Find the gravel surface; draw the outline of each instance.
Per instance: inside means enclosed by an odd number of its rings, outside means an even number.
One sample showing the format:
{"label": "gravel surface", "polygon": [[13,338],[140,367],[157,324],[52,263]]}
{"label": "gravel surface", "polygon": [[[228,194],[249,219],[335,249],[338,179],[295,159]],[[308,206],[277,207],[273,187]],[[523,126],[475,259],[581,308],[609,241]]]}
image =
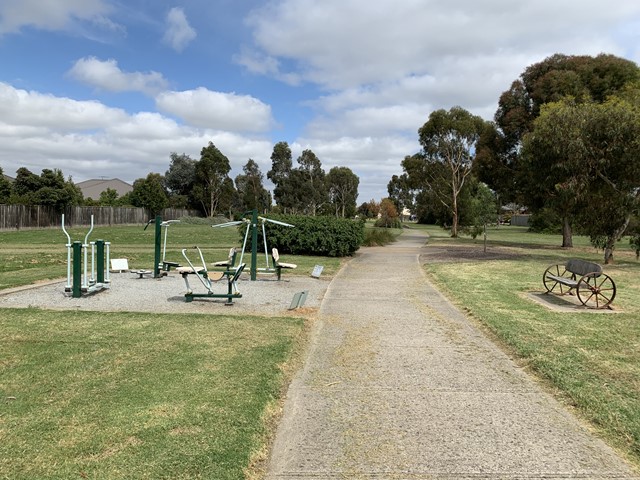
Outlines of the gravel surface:
{"label": "gravel surface", "polygon": [[[162,313],[174,312],[185,313],[203,313],[274,316],[289,313],[309,313],[317,310],[330,282],[329,278],[317,278],[283,274],[282,280],[277,281],[274,275],[259,276],[256,281],[250,281],[249,275],[243,273],[238,283],[241,298],[235,298],[232,306],[225,306],[226,298],[196,298],[191,302],[185,302],[184,294],[187,290],[183,278],[178,273],[170,272],[168,276],[158,279],[150,277],[141,278],[134,272],[111,273],[111,285],[109,289],[79,298],[74,298],[64,292],[66,281],[45,284],[0,291],[0,307],[16,308],[21,307],[34,307],[53,309],[104,311],[136,311]],[[295,293],[307,291],[308,295],[303,308],[288,311]],[[189,282],[194,293],[206,293],[206,290],[194,275],[189,275]],[[223,280],[213,284],[213,293],[227,293],[227,281]]]}

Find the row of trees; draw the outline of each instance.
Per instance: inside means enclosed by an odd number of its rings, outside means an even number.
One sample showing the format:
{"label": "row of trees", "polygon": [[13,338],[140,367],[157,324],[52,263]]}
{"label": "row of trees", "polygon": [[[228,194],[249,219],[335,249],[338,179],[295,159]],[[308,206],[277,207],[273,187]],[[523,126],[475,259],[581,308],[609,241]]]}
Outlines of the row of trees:
{"label": "row of trees", "polygon": [[342,217],[353,217],[356,212],[356,202],[358,194],[359,178],[347,167],[333,167],[327,175],[322,168],[320,161],[311,149],[304,150],[297,160],[298,167],[293,166],[291,150],[286,142],[280,142],[275,145],[271,156],[272,166],[266,176],[274,183],[274,199],[285,213],[302,213],[315,215],[319,212],[328,213]]}
{"label": "row of trees", "polygon": [[[120,206],[129,205],[143,207],[154,213],[168,207],[198,209],[206,216],[239,212],[256,209],[262,213],[272,209],[272,196],[264,185],[264,176],[254,159],[248,159],[241,173],[232,180],[229,175],[231,168],[229,160],[211,141],[201,152],[200,159],[196,161],[185,154],[171,153],[169,167],[165,174],[151,173],[134,181],[132,192],[122,196],[112,189],[105,190],[98,199],[84,199],[80,190],[70,179],[65,180],[61,170],[43,170],[39,177],[25,168],[19,168],[15,182],[9,182],[0,174],[0,203],[15,203],[49,205],[61,209],[69,205],[99,205]],[[283,213],[304,214],[328,214],[340,217],[350,217],[355,216],[359,179],[348,167],[334,167],[326,174],[317,156],[310,150],[305,150],[297,159],[298,167],[293,167],[291,150],[286,142],[279,142],[273,147],[272,166],[267,175],[275,185],[274,197]]]}
{"label": "row of trees", "polygon": [[439,220],[452,226],[452,235],[457,235],[458,223],[477,222],[483,215],[481,205],[492,196],[501,204],[512,202],[526,206],[534,213],[533,224],[552,228],[557,225],[563,233],[563,246],[571,247],[574,230],[589,235],[593,244],[603,248],[606,262],[611,261],[615,244],[630,228],[640,208],[640,70],[635,63],[610,55],[603,54],[596,57],[555,55],[528,67],[501,96],[493,122],[486,122],[459,107],[433,112],[418,133],[423,150],[415,155],[406,157],[402,163],[404,173],[390,179],[389,195],[398,206],[413,206],[423,220]]}
{"label": "row of trees", "polygon": [[36,175],[23,166],[17,170],[15,179],[12,183],[4,177],[3,171],[0,166],[0,204],[16,204],[43,205],[61,209],[68,205],[81,205],[83,201],[83,195],[79,188],[69,179],[65,180],[62,170],[43,169],[40,175]]}
{"label": "row of trees", "polygon": [[[268,211],[272,205],[272,197],[264,186],[264,177],[257,163],[250,158],[243,168],[243,173],[237,176],[234,183],[228,175],[231,169],[228,158],[211,142],[202,149],[200,161],[196,161],[183,154],[179,155],[172,153],[170,166],[163,179],[171,201],[189,207],[201,209],[206,216],[224,213],[240,212],[255,209],[262,212]],[[273,197],[282,213],[315,215],[329,214],[341,217],[349,217],[355,214],[359,179],[348,167],[334,167],[326,174],[318,157],[310,150],[304,150],[297,160],[298,167],[293,167],[292,154],[287,142],[280,142],[275,145],[271,156],[272,166],[266,175],[275,185]]]}

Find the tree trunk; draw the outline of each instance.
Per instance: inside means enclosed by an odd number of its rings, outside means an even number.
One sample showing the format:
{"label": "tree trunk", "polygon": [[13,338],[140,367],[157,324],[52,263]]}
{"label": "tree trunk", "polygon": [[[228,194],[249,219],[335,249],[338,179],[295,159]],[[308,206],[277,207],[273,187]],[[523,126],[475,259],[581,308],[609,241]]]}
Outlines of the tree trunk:
{"label": "tree trunk", "polygon": [[610,235],[607,237],[607,241],[604,250],[604,264],[610,264],[614,262],[613,254],[616,242],[620,239],[626,230],[630,222],[630,214],[626,218],[624,223]]}
{"label": "tree trunk", "polygon": [[607,241],[604,250],[604,262],[605,264],[609,264],[613,263],[613,252],[615,245],[615,240],[613,237],[609,236],[608,238],[607,236]]}
{"label": "tree trunk", "polygon": [[452,217],[451,237],[453,238],[457,238],[458,222],[457,194],[456,196],[455,191],[454,189],[454,193],[452,199]]}
{"label": "tree trunk", "polygon": [[571,248],[573,247],[572,238],[572,229],[569,217],[567,216],[563,216],[562,237],[563,235],[562,243],[562,247]]}

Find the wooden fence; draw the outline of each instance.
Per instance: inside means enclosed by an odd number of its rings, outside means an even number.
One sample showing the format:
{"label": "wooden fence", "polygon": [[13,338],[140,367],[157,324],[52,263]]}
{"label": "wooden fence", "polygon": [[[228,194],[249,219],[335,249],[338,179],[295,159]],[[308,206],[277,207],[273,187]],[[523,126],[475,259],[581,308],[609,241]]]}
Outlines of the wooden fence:
{"label": "wooden fence", "polygon": [[[11,205],[0,205],[0,230],[14,230],[32,228],[60,227],[62,213],[65,215],[65,223],[66,227],[90,225],[92,214],[94,218],[94,225],[144,224],[152,218],[144,208],[124,207],[67,207],[63,212],[56,211],[54,208],[43,206]],[[199,212],[185,209],[165,209],[161,214],[163,220],[177,219],[183,216],[200,216]]]}

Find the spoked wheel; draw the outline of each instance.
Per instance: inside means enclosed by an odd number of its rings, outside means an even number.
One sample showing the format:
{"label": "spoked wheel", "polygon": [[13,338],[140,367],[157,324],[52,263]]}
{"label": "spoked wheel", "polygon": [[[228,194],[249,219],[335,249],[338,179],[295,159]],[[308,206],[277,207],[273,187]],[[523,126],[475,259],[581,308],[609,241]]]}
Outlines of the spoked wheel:
{"label": "spoked wheel", "polygon": [[546,269],[543,275],[543,282],[548,294],[549,293],[553,293],[563,295],[570,291],[570,287],[559,282],[548,276],[550,275],[556,277],[565,277],[567,273],[564,265],[561,264],[557,265],[552,265]]}
{"label": "spoked wheel", "polygon": [[591,273],[582,277],[579,282],[577,288],[577,295],[582,304],[590,308],[600,309],[608,307],[614,300],[616,293],[616,287],[614,281],[607,275],[603,273]]}

